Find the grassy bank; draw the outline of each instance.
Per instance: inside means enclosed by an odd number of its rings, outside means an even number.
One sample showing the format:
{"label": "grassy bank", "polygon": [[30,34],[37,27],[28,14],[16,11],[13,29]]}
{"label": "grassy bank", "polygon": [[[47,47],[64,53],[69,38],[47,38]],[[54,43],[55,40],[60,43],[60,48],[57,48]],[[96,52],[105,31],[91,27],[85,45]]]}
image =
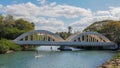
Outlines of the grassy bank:
{"label": "grassy bank", "polygon": [[120,53],[118,53],[118,54],[114,56],[111,60],[114,60],[120,58]]}
{"label": "grassy bank", "polygon": [[0,42],[0,54],[2,54],[7,53],[7,52],[12,50],[13,51],[17,51],[21,50],[21,47],[6,39],[1,39]]}

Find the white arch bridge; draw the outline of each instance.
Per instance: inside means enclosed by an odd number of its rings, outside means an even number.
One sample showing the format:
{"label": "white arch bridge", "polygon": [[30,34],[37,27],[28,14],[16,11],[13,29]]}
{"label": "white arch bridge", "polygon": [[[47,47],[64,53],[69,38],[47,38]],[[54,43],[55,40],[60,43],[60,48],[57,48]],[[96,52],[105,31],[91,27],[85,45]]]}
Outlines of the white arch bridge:
{"label": "white arch bridge", "polygon": [[114,43],[112,42],[104,36],[98,33],[94,32],[85,32],[73,35],[69,37],[65,40],[64,40],[58,35],[48,31],[44,30],[32,30],[34,31],[27,32],[21,35],[14,40],[12,41],[15,43],[22,46],[27,45],[31,46],[32,45],[47,46],[62,46],[60,47],[66,46],[77,47],[85,49],[89,48],[93,47],[91,48],[95,48],[110,49],[116,49],[119,47]]}

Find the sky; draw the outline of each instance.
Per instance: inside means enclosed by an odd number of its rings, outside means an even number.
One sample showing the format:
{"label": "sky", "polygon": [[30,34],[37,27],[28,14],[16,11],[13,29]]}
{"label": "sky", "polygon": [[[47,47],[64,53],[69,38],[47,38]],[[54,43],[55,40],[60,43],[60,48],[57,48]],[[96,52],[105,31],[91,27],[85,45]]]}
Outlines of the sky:
{"label": "sky", "polygon": [[88,26],[94,22],[98,21],[107,20],[120,20],[120,0],[0,0],[0,14],[6,15],[8,14],[12,15],[16,19],[22,18],[30,22],[34,22],[36,31],[37,30],[47,30],[53,32],[67,31],[67,27],[70,26],[73,28],[73,31],[81,31]]}

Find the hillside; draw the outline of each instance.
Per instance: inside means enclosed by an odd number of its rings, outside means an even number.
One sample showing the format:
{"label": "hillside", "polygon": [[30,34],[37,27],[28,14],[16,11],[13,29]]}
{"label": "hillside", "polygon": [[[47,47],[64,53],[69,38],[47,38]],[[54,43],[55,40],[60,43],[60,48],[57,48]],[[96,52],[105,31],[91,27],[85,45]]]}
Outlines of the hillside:
{"label": "hillside", "polygon": [[104,35],[112,41],[118,43],[116,44],[120,44],[120,21],[108,20],[105,20],[101,21],[95,22],[83,30],[86,31],[92,31],[100,33]]}

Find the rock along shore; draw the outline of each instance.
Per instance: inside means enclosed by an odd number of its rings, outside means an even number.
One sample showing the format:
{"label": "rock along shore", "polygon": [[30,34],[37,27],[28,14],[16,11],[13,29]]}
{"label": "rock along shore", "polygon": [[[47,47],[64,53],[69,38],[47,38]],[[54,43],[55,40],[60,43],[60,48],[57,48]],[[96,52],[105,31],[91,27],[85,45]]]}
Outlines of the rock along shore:
{"label": "rock along shore", "polygon": [[115,58],[117,59],[110,60],[97,67],[98,68],[120,68],[120,58]]}

